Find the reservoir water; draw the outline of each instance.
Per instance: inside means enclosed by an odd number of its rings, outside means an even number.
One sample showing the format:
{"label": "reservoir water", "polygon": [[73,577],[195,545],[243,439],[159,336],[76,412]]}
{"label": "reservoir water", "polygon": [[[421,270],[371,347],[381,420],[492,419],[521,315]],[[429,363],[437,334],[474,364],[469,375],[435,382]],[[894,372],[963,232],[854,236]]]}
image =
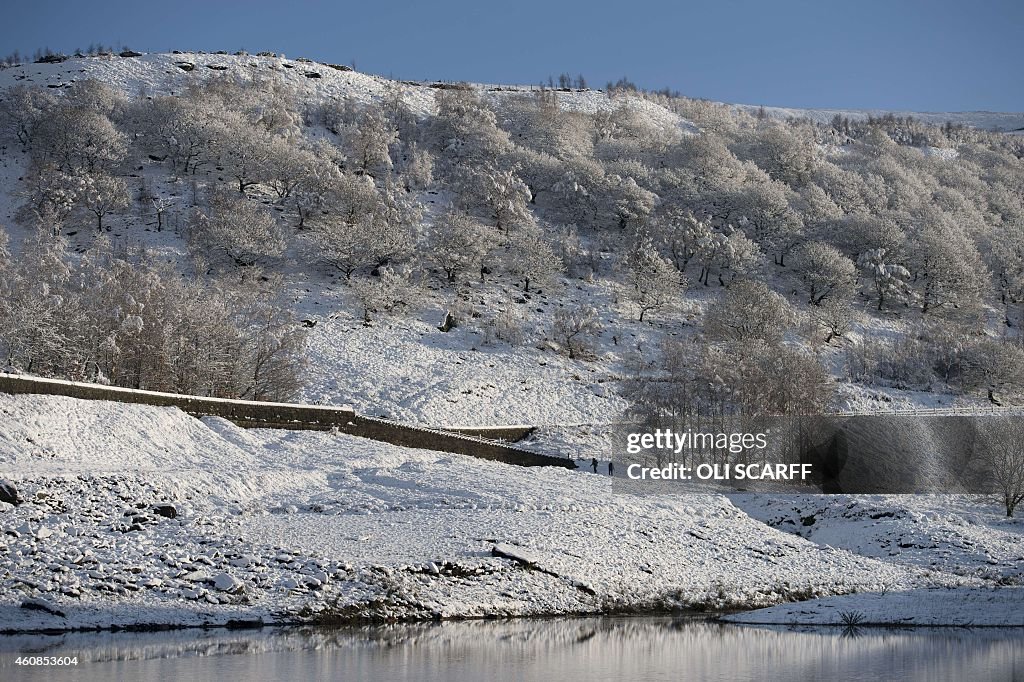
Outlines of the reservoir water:
{"label": "reservoir water", "polygon": [[[506,681],[579,682],[669,680],[725,681],[760,680],[864,680],[979,681],[1024,680],[1024,629],[864,629],[857,631],[832,628],[767,628],[724,625],[705,619],[662,617],[634,617],[454,622],[331,629],[283,628],[237,631],[219,629],[145,633],[78,633],[50,636],[33,635],[0,637],[0,680],[75,680],[79,682],[202,680],[259,682],[283,680],[335,680],[407,682]],[[17,666],[16,657],[77,658],[77,665]]]}

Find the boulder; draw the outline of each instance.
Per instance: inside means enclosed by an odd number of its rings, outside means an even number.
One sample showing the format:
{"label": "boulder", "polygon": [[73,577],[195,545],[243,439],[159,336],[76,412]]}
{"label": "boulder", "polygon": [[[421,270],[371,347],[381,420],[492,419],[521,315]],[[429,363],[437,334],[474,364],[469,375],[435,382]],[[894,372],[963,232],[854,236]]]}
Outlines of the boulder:
{"label": "boulder", "polygon": [[155,505],[153,511],[158,515],[165,518],[173,519],[177,517],[178,513],[176,509],[173,505]]}
{"label": "boulder", "polygon": [[244,583],[236,578],[226,573],[219,573],[213,580],[214,586],[218,591],[227,592],[233,594],[238,594],[244,590]]}
{"label": "boulder", "polygon": [[13,483],[5,480],[0,480],[0,501],[17,506],[21,503],[17,490]]}
{"label": "boulder", "polygon": [[442,332],[449,332],[453,328],[457,326],[456,320],[450,311],[446,311],[442,324],[437,328]]}

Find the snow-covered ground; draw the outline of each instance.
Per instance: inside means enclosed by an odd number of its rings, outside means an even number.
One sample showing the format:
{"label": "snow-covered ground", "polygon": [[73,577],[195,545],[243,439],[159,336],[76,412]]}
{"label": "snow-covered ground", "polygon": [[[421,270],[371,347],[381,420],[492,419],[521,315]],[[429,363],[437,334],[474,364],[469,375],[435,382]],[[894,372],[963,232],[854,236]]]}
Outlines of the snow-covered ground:
{"label": "snow-covered ground", "polygon": [[[218,418],[192,419],[177,410],[45,396],[0,396],[0,477],[13,482],[25,503],[0,506],[0,629],[21,630],[154,623],[212,623],[259,618],[271,623],[320,616],[400,619],[610,612],[670,608],[746,608],[851,592],[900,593],[938,587],[990,588],[1019,580],[1024,558],[1006,549],[1019,543],[1020,526],[1007,523],[993,545],[980,550],[952,542],[940,565],[875,550],[870,542],[847,547],[828,534],[830,546],[762,523],[767,503],[754,498],[717,495],[651,496],[613,494],[608,477],[564,469],[524,468],[325,433],[240,429]],[[918,533],[941,533],[960,522],[965,541],[993,530],[994,505],[960,517],[955,507],[943,514],[919,514]],[[879,521],[907,525],[898,512],[908,498],[882,498]],[[173,505],[175,518],[159,515],[157,505]],[[1000,568],[980,570],[992,557]],[[940,499],[919,503],[945,509]],[[823,529],[832,517],[819,511]]]}
{"label": "snow-covered ground", "polygon": [[1024,587],[1005,588],[964,588],[950,589],[938,588],[892,592],[876,592],[828,597],[807,602],[786,604],[725,616],[727,622],[747,624],[782,625],[827,625],[851,628],[875,626],[922,627],[1024,627]]}

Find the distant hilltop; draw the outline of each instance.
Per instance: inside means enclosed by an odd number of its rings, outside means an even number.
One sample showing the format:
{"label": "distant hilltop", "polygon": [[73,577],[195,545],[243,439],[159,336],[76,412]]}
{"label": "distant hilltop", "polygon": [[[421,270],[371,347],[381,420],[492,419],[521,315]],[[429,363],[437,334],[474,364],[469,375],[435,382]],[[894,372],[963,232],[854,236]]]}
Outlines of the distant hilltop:
{"label": "distant hilltop", "polygon": [[[293,58],[274,52],[244,53],[175,51],[167,53],[146,53],[124,50],[92,56],[51,54],[40,56],[37,61],[0,67],[0,88],[20,83],[41,85],[54,89],[68,86],[77,80],[93,78],[118,87],[130,95],[175,93],[200,79],[231,73],[247,80],[276,73],[286,82],[313,97],[328,99],[351,97],[359,101],[381,98],[392,79],[361,73],[346,65],[322,63],[301,57]],[[999,132],[1024,131],[1024,112],[922,112],[867,109],[810,109],[731,104],[736,109],[754,115],[760,114],[777,119],[806,119],[826,124],[838,116],[854,121],[890,115],[900,118],[909,117],[936,125],[950,123]],[[556,88],[560,105],[568,109],[590,112],[614,108],[608,93],[597,89]],[[413,81],[401,80],[406,89],[403,96],[414,111],[426,113],[433,109],[434,91],[454,83],[440,80]],[[626,101],[670,125],[689,126],[668,111],[639,97],[625,97]],[[471,84],[496,96],[534,90],[539,86],[506,84]]]}

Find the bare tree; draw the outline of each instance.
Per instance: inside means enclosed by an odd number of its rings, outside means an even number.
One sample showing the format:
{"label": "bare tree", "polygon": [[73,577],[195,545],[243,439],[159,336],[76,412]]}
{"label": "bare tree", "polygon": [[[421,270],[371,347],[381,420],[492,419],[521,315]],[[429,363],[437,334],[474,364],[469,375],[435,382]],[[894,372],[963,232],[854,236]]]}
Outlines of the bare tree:
{"label": "bare tree", "polygon": [[564,347],[570,359],[574,359],[585,356],[590,355],[588,340],[601,332],[601,323],[599,313],[593,306],[583,305],[561,307],[556,310],[552,327],[552,336]]}
{"label": "bare tree", "polygon": [[1020,417],[1002,417],[998,418],[988,418],[981,422],[984,426],[980,434],[980,454],[991,488],[1001,499],[1008,517],[1013,517],[1016,508],[1024,499],[1024,420]]}

